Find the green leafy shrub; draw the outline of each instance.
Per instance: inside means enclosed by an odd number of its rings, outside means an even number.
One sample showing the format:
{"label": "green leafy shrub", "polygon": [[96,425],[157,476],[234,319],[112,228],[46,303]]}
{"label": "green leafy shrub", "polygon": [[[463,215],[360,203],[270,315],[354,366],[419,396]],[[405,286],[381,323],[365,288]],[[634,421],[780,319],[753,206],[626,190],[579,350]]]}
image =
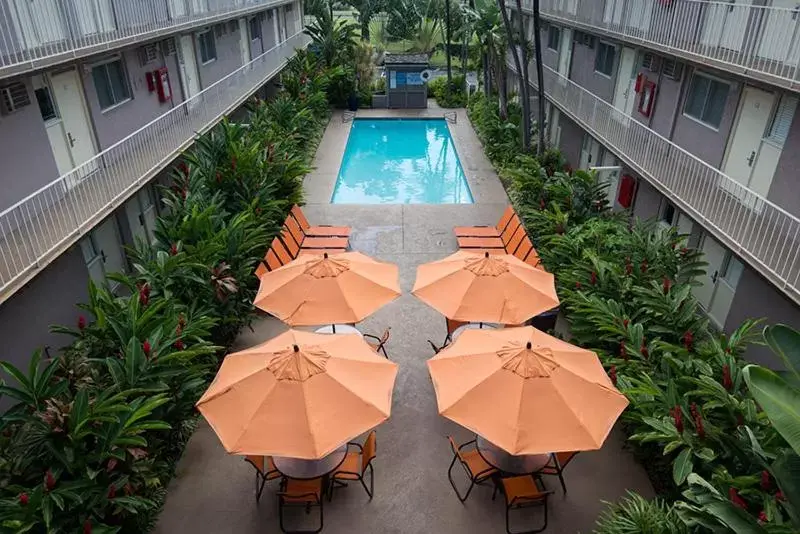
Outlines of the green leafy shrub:
{"label": "green leafy shrub", "polygon": [[680,518],[674,508],[661,499],[648,500],[640,495],[629,491],[626,497],[617,502],[612,504],[601,514],[596,526],[595,534],[688,534],[690,531]]}
{"label": "green leafy shrub", "polygon": [[454,75],[448,92],[447,78],[443,76],[436,78],[428,83],[428,96],[435,98],[439,106],[445,108],[460,108],[466,106],[468,100],[465,88],[465,80],[463,75]]}

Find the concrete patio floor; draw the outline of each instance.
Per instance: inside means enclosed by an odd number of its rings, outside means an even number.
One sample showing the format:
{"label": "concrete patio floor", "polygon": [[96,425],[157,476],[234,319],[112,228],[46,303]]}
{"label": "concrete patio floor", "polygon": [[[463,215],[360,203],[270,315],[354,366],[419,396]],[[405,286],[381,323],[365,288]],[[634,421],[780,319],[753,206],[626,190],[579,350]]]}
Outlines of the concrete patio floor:
{"label": "concrete patio floor", "polygon": [[[507,197],[463,111],[459,111],[458,123],[450,127],[476,203],[471,205],[390,205],[362,206],[329,204],[350,125],[335,114],[322,141],[315,163],[317,170],[306,178],[306,212],[312,224],[350,225],[353,229],[351,247],[377,258],[398,264],[404,295],[357,326],[363,332],[379,334],[390,325],[389,358],[399,364],[391,418],[377,429],[376,494],[370,503],[359,484],[338,491],[332,503],[325,505],[325,533],[438,533],[500,533],[505,531],[503,498],[492,503],[490,487],[477,487],[463,506],[449,485],[446,472],[452,457],[446,436],[453,435],[459,443],[473,438],[468,431],[437,415],[434,391],[424,362],[434,355],[426,339],[441,343],[446,331],[443,317],[410,295],[417,265],[443,257],[457,249],[451,228],[457,225],[494,224],[507,204]],[[239,457],[227,456],[211,428],[203,422],[191,439],[169,489],[166,504],[155,530],[156,534],[174,534],[179,532],[252,534],[279,531],[275,482],[266,488],[259,504],[254,501],[254,469]],[[605,501],[615,501],[629,489],[650,497],[654,493],[645,473],[624,448],[624,437],[616,429],[601,450],[579,454],[564,473],[569,493],[564,496],[555,477],[545,477],[549,489],[557,490],[550,500],[548,533],[590,533]],[[266,316],[238,338],[237,349],[265,341],[287,327]],[[313,526],[315,510],[307,517],[301,512],[290,516],[299,526]],[[453,469],[462,492],[467,483],[463,470]],[[539,521],[541,510],[531,510],[521,519]],[[375,110],[358,116],[373,114],[389,116],[398,112]],[[441,116],[441,110],[432,109],[426,113]]]}

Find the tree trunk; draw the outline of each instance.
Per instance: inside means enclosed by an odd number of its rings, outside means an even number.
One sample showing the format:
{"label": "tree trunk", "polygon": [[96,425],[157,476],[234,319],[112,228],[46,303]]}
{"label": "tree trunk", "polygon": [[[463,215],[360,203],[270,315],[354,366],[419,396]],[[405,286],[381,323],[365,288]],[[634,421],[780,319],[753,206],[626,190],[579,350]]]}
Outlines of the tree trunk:
{"label": "tree trunk", "polygon": [[[518,28],[520,44],[521,63],[523,67],[521,74],[524,91],[522,92],[523,104],[523,124],[525,124],[525,130],[523,134],[523,144],[525,152],[529,152],[531,148],[531,119],[530,96],[529,71],[529,63],[527,45],[522,12],[521,0],[516,0],[516,4],[518,16]],[[539,43],[537,40],[534,44],[538,49]],[[543,128],[540,120],[539,129]]]}
{"label": "tree trunk", "polygon": [[365,42],[370,42],[370,28],[369,30],[370,17],[365,17],[361,16],[361,40]]}
{"label": "tree trunk", "polygon": [[537,71],[538,97],[538,111],[539,115],[538,134],[538,151],[540,156],[544,155],[545,147],[545,130],[544,126],[545,116],[545,101],[543,81],[543,72],[541,48],[540,47],[540,4],[539,0],[533,0],[534,24],[534,38],[536,43],[535,54],[536,67]]}
{"label": "tree trunk", "polygon": [[445,22],[446,26],[445,31],[445,51],[446,57],[447,79],[447,93],[449,94],[451,90],[452,80],[451,49],[450,51],[451,33],[450,0],[445,0]]}
{"label": "tree trunk", "polygon": [[[505,0],[498,0],[502,17],[508,38],[509,46],[511,50],[516,69],[519,74],[520,86],[520,96],[522,100],[523,115],[520,127],[522,130],[523,151],[528,151],[530,148],[530,113],[525,113],[529,108],[529,99],[526,98],[527,92],[522,76],[523,70],[519,56],[518,35],[516,37],[508,16]],[[505,61],[505,54],[497,60],[500,61]]]}

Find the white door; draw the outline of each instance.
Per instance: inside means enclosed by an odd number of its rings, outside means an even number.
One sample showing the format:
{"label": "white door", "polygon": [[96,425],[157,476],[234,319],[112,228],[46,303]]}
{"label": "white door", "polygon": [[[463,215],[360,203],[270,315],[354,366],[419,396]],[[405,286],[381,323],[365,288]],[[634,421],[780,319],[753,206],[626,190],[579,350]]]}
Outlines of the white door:
{"label": "white door", "polygon": [[127,201],[125,205],[126,215],[135,243],[140,240],[151,244],[155,239],[156,217],[156,212],[149,184],[143,188]]}
{"label": "white door", "polygon": [[622,18],[625,0],[606,0],[603,16],[603,22],[607,25],[620,25]]}
{"label": "white door", "polygon": [[704,255],[704,260],[709,264],[705,275],[701,276],[699,280],[700,285],[693,288],[693,294],[704,309],[708,310],[711,306],[719,275],[723,268],[727,252],[725,248],[710,236],[705,235],[702,240],[700,247]]}
{"label": "white door", "polygon": [[693,293],[712,321],[720,330],[724,327],[740,279],[744,269],[743,264],[715,240],[706,234],[702,241],[701,248],[705,255],[705,259],[709,264],[706,275],[702,276],[700,280],[702,285],[694,288]]}
{"label": "white door", "polygon": [[77,16],[78,25],[82,35],[86,36],[113,31],[115,28],[115,22],[111,4],[111,0],[73,0]]}
{"label": "white door", "polygon": [[186,35],[181,35],[180,40],[180,46],[178,49],[178,57],[180,69],[180,73],[183,87],[186,93],[185,98],[187,100],[201,91],[199,75],[195,54],[193,33]]}
{"label": "white door", "polygon": [[66,28],[62,14],[55,3],[50,0],[12,0],[9,6],[11,18],[16,34],[20,36],[20,45],[24,50],[66,39],[67,35]]}
{"label": "white door", "polygon": [[736,125],[731,139],[723,168],[723,172],[741,184],[749,188],[758,189],[760,193],[767,194],[775,169],[773,167],[769,173],[769,161],[774,159],[774,165],[778,166],[773,154],[768,154],[769,150],[765,151],[765,160],[758,170],[762,141],[767,133],[771,117],[776,101],[776,95],[756,88],[748,86],[744,88],[740,103]]}
{"label": "white door", "polygon": [[33,75],[31,79],[32,84],[40,111],[57,166],[59,177],[74,168],[72,157],[61,117],[47,77],[43,75]]}
{"label": "white door", "polygon": [[591,167],[599,165],[601,145],[589,134],[585,132],[582,143],[580,166],[581,169],[587,170]]}
{"label": "white door", "polygon": [[171,19],[176,19],[184,17],[187,15],[187,11],[186,0],[168,0],[168,8]]}
{"label": "white door", "polygon": [[[618,168],[613,170],[609,170],[599,171],[597,176],[598,182],[609,184],[606,191],[609,204],[612,208],[617,208],[616,201],[618,196],[620,169]],[[620,163],[611,151],[605,151],[601,160],[600,166],[605,167],[618,167]]]}
{"label": "white door", "polygon": [[713,50],[718,47],[735,51],[741,51],[747,27],[747,22],[751,8],[749,0],[729,0],[725,2],[704,3],[705,15],[701,37],[701,42]]}
{"label": "white door", "polygon": [[[252,37],[248,27],[252,22],[244,18],[240,18],[237,22],[239,30],[240,40],[239,44],[240,48],[240,52],[242,59],[242,64],[248,64],[251,60],[251,43]],[[259,49],[261,45],[259,35]],[[258,20],[258,17],[253,17],[257,20]],[[260,22],[258,22],[259,26],[260,28]],[[253,57],[255,57],[254,53]]]}
{"label": "white door", "polygon": [[125,272],[125,263],[118,231],[116,219],[112,216],[97,227],[84,239],[80,243],[84,258],[92,280],[97,284],[108,284],[113,291],[119,284],[106,278],[109,273]]}
{"label": "white door", "polygon": [[[83,96],[83,89],[76,70],[72,69],[55,74],[49,74],[50,84],[55,102],[59,111],[66,144],[68,148],[72,167],[79,167],[97,154],[88,114]],[[97,168],[96,164],[84,167],[78,176],[73,176],[68,186],[72,187],[82,179]]]}
{"label": "white door", "polygon": [[636,50],[628,47],[623,47],[619,63],[615,92],[614,103],[614,107],[624,111],[626,116],[630,116],[633,109],[636,95],[635,90]]}
{"label": "white door", "polygon": [[764,58],[786,63],[791,66],[797,66],[800,58],[800,25],[798,25],[798,11],[799,6],[796,0],[771,0],[772,7],[787,9],[766,10],[766,17],[763,23],[759,39],[758,55]]}
{"label": "white door", "polygon": [[561,134],[560,119],[560,110],[555,106],[551,104],[551,112],[549,124],[549,137],[550,145],[555,148],[559,148]]}

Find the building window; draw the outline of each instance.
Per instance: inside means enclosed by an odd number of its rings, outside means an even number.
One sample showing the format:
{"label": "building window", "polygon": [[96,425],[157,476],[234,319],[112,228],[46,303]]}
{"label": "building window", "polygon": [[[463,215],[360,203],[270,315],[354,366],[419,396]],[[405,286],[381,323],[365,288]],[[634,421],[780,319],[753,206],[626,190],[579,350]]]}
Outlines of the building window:
{"label": "building window", "polygon": [[662,206],[661,215],[661,221],[665,223],[670,226],[675,226],[677,222],[677,212],[675,206],[671,202],[665,201]]}
{"label": "building window", "polygon": [[718,128],[721,122],[730,87],[727,83],[702,75],[695,73],[692,78],[684,110],[684,114],[713,127]]}
{"label": "building window", "polygon": [[548,34],[548,40],[547,47],[552,50],[558,51],[561,33],[559,28],[555,26],[550,26]]}
{"label": "building window", "polygon": [[92,68],[92,75],[101,108],[103,110],[116,106],[130,99],[131,93],[125,71],[121,59],[116,59],[105,63],[97,65]]}
{"label": "building window", "polygon": [[210,29],[199,34],[198,37],[200,52],[201,63],[204,64],[211,62],[217,59],[214,34]]}
{"label": "building window", "polygon": [[35,95],[37,100],[41,115],[44,121],[49,121],[58,118],[58,116],[55,105],[49,87],[45,86],[35,90]]}
{"label": "building window", "polygon": [[736,289],[743,273],[744,269],[744,265],[735,257],[728,252],[726,264],[723,269],[722,277],[732,289]]}
{"label": "building window", "polygon": [[261,26],[260,22],[259,17],[253,17],[249,20],[250,34],[250,40],[260,40],[262,37]]}
{"label": "building window", "polygon": [[781,146],[785,143],[791,125],[793,120],[798,103],[797,97],[785,93],[781,98],[770,125],[768,132],[767,139]]}
{"label": "building window", "polygon": [[606,76],[612,76],[616,52],[616,47],[607,43],[600,42],[597,51],[595,61],[595,71]]}

